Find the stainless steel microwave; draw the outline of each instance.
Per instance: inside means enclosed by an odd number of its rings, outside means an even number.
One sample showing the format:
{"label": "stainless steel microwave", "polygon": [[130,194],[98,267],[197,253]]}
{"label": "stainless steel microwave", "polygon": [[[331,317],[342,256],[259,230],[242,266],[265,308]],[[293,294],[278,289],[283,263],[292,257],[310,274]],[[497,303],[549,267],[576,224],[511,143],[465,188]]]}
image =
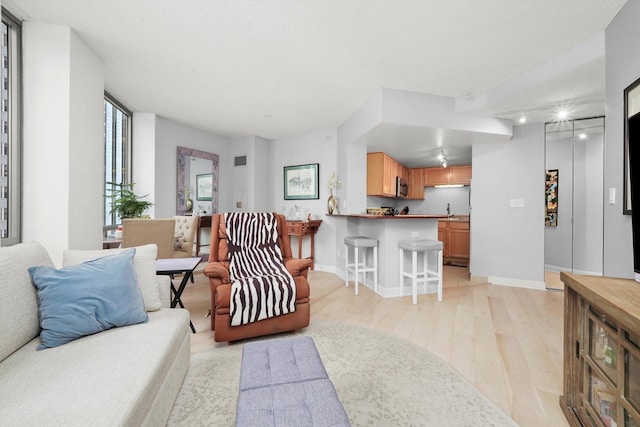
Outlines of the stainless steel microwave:
{"label": "stainless steel microwave", "polygon": [[399,198],[404,198],[408,197],[408,194],[409,190],[408,185],[406,181],[400,177],[396,177],[396,197]]}

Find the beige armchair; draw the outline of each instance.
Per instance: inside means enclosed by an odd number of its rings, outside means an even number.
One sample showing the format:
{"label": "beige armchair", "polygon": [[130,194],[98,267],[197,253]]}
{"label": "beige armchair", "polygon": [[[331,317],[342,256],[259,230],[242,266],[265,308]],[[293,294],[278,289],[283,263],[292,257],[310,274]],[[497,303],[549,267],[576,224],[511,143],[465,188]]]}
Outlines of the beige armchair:
{"label": "beige armchair", "polygon": [[123,219],[122,248],[141,246],[147,244],[156,244],[158,249],[157,254],[157,259],[163,259],[172,258],[175,227],[175,219]]}
{"label": "beige armchair", "polygon": [[195,236],[198,228],[198,216],[174,216],[175,224],[173,253],[172,258],[193,257],[194,253]]}

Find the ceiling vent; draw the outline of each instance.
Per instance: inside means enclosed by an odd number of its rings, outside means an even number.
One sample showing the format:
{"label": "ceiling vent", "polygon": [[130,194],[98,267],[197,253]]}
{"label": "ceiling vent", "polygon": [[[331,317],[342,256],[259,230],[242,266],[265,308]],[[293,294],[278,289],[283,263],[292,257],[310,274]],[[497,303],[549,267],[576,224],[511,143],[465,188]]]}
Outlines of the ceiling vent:
{"label": "ceiling vent", "polygon": [[234,166],[245,166],[247,163],[247,156],[236,156],[238,157],[234,157]]}

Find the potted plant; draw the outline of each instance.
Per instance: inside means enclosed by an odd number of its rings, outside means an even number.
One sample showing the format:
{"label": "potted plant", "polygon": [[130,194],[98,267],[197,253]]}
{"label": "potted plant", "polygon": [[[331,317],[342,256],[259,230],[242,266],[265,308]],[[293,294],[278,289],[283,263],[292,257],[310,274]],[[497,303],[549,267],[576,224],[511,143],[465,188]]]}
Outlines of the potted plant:
{"label": "potted plant", "polygon": [[111,198],[111,212],[116,212],[121,219],[128,218],[142,218],[146,216],[142,214],[154,203],[140,199],[147,197],[149,195],[137,196],[133,190],[134,183],[127,184],[125,183],[121,183],[107,182],[107,184],[112,186],[106,190],[110,193],[106,196]]}

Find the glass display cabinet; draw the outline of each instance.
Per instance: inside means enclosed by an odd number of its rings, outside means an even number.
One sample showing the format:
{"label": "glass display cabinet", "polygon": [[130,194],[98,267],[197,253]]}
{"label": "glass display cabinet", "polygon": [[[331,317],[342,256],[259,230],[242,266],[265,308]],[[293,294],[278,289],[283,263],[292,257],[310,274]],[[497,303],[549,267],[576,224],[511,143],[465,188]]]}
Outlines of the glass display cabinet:
{"label": "glass display cabinet", "polygon": [[640,283],[630,280],[562,273],[561,278],[566,286],[565,293],[564,394],[560,399],[561,406],[571,426],[626,427],[640,427]]}

